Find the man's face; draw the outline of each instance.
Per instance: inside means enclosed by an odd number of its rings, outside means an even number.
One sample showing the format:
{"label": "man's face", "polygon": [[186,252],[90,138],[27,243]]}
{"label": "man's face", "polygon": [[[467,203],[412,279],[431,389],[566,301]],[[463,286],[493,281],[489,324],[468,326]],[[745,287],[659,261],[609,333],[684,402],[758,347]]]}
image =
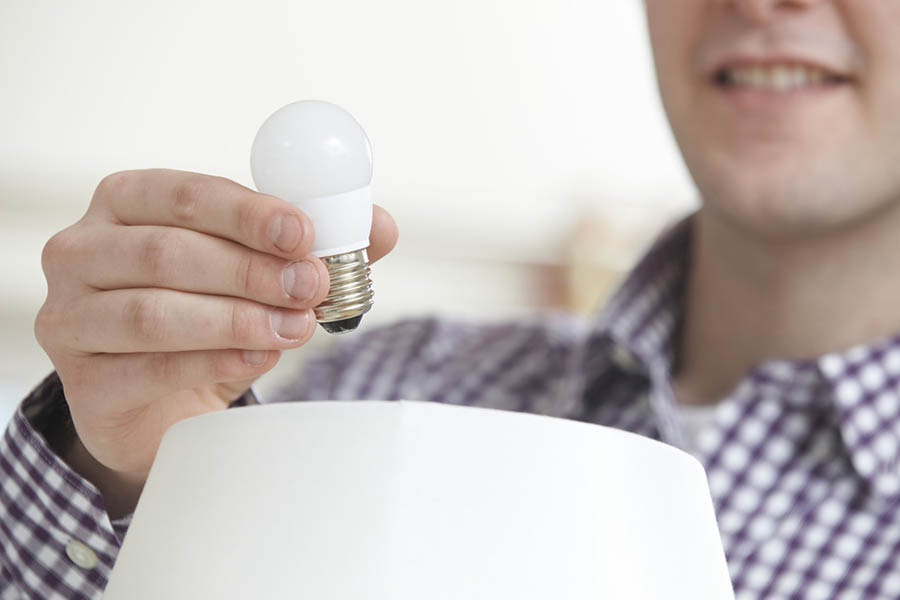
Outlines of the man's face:
{"label": "man's face", "polygon": [[646,0],[647,15],[663,102],[687,164],[702,193],[705,207],[744,229],[758,234],[791,236],[832,231],[871,218],[900,203],[900,2],[893,0]]}

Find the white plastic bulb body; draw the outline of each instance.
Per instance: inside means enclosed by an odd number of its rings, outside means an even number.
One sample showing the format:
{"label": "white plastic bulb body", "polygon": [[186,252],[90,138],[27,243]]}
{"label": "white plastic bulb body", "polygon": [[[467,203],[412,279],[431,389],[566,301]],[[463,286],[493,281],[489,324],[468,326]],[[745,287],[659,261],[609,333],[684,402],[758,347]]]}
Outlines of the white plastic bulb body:
{"label": "white plastic bulb body", "polygon": [[316,318],[330,333],[342,333],[356,328],[365,312],[371,308],[373,295],[366,251],[372,222],[371,184],[373,169],[371,144],[364,130],[351,114],[336,105],[324,101],[308,100],[289,104],[276,111],[261,126],[253,142],[251,153],[251,172],[258,191],[289,201],[309,216],[316,232],[312,253],[323,259],[329,270],[331,287],[327,298],[316,310]]}

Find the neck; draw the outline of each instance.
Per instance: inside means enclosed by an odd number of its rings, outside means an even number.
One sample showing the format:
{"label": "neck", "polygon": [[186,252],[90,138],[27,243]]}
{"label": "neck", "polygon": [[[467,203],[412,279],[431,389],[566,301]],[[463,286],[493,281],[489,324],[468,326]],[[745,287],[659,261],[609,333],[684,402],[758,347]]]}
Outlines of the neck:
{"label": "neck", "polygon": [[883,214],[869,222],[825,235],[790,240],[764,238],[737,228],[706,207],[695,218],[678,365],[673,382],[679,402],[686,404],[707,404],[719,401],[756,365],[768,359],[810,359],[882,338],[900,329],[900,286],[897,282],[900,265],[900,215]]}

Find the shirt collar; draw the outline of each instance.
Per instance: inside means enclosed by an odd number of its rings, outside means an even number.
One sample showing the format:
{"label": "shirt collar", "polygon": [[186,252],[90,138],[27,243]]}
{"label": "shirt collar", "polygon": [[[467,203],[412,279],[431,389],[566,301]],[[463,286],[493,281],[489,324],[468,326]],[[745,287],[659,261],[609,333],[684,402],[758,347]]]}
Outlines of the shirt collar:
{"label": "shirt collar", "polygon": [[[875,492],[889,495],[900,494],[900,338],[900,334],[876,342],[808,360],[774,359],[761,364],[746,375],[743,385],[764,380],[770,384],[817,389],[815,406],[832,411],[845,448],[858,475],[869,482]],[[610,299],[591,331],[587,352],[592,363],[606,362],[625,372],[647,374],[652,380],[654,372],[667,381],[676,358],[679,328],[683,312],[684,290],[690,255],[692,218],[688,217],[666,231],[642,258]],[[671,407],[664,401],[652,407],[656,421],[664,427],[671,419]],[[661,431],[663,438],[678,439],[679,435]],[[664,385],[656,379],[652,385]]]}
{"label": "shirt collar", "polygon": [[628,376],[642,375],[648,378],[651,384],[648,405],[658,436],[665,442],[681,448],[686,447],[675,410],[675,403],[669,379],[676,345],[691,236],[690,217],[663,233],[610,299],[590,333],[587,346],[586,389],[591,389],[590,381],[613,368]]}
{"label": "shirt collar", "polygon": [[603,339],[611,341],[619,353],[627,352],[645,366],[659,366],[669,370],[676,348],[677,329],[681,318],[685,276],[687,271],[691,236],[691,219],[687,218],[662,234],[658,240],[643,257],[608,302],[595,327],[592,337],[597,343],[603,343]]}
{"label": "shirt collar", "polygon": [[831,401],[844,445],[847,449],[856,472],[869,483],[876,493],[892,496],[900,494],[900,335],[895,335],[871,344],[857,346],[843,352],[827,354],[817,360],[817,367],[830,392]]}

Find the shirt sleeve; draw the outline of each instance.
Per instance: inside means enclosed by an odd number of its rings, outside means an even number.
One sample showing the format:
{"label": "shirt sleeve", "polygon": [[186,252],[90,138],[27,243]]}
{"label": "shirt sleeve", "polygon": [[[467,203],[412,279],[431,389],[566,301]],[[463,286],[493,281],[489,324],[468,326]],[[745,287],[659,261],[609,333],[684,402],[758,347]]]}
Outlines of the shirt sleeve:
{"label": "shirt sleeve", "polygon": [[555,416],[571,416],[581,412],[580,384],[572,372],[581,372],[580,354],[573,350],[583,331],[580,321],[546,314],[529,319],[496,323],[470,322],[437,318],[416,318],[378,327],[340,340],[327,352],[308,359],[299,377],[270,396],[273,402],[298,401],[408,400],[483,407],[502,410],[524,411]]}
{"label": "shirt sleeve", "polygon": [[[63,600],[97,599],[101,598],[132,515],[111,522],[99,490],[60,459],[48,442],[47,432],[60,429],[58,406],[65,401],[61,382],[55,373],[47,377],[21,404],[9,423],[0,443],[0,600],[22,599]],[[231,406],[255,404],[256,400],[251,391],[234,402]]]}
{"label": "shirt sleeve", "polygon": [[0,564],[0,598],[82,599],[100,598],[121,544],[106,513],[102,498],[97,488],[76,473],[56,455],[32,423],[43,418],[62,397],[62,385],[54,373],[43,381],[21,404],[8,425],[0,444]]}

